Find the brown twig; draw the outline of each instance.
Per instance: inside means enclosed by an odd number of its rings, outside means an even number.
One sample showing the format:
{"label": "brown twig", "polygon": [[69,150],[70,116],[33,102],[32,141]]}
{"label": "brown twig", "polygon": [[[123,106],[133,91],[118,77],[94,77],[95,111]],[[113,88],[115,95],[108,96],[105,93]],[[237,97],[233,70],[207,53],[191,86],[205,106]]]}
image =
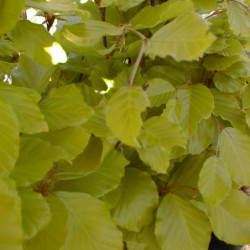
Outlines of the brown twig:
{"label": "brown twig", "polygon": [[220,137],[220,133],[221,127],[219,122],[217,118],[212,114],[213,117],[217,125],[217,131],[218,129],[217,136],[217,141],[216,145],[215,156],[218,156],[219,142]]}
{"label": "brown twig", "polygon": [[178,189],[182,188],[189,189],[195,192],[200,195],[199,189],[198,191],[196,188],[195,188],[191,186],[186,185],[182,185],[176,184],[177,185],[173,185],[169,186],[161,192],[161,196],[163,196],[171,192],[172,189]]}

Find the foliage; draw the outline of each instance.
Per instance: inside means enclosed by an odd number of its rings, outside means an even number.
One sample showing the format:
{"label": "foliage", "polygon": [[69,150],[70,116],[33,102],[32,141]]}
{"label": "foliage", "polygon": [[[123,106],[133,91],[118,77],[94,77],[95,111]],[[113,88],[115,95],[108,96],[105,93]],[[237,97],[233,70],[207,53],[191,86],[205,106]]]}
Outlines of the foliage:
{"label": "foliage", "polygon": [[[250,49],[250,12],[248,0],[170,0],[166,1],[122,0],[81,1],[77,0],[20,0],[14,1],[0,0],[0,207],[0,249],[51,250],[71,250],[166,249],[197,250],[208,249],[212,231],[220,239],[232,244],[250,244],[250,199],[240,188],[250,185],[250,61],[247,53]],[[35,19],[26,18],[31,8],[37,11]],[[38,17],[45,21],[44,25],[36,21]]]}

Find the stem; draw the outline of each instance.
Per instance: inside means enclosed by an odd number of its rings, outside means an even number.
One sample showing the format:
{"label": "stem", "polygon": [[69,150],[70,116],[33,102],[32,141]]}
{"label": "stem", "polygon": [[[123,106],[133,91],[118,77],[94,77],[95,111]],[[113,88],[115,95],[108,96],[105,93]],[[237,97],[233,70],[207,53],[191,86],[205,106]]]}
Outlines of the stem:
{"label": "stem", "polygon": [[217,125],[217,131],[218,129],[217,136],[217,141],[216,145],[215,156],[218,156],[219,142],[220,135],[220,131],[221,127],[219,122],[217,118],[212,114],[213,117]]}
{"label": "stem", "polygon": [[209,15],[204,18],[204,19],[208,19],[214,16],[226,11],[225,9],[221,9],[219,10],[214,11]]}
{"label": "stem", "polygon": [[144,39],[142,42],[142,45],[139,53],[137,58],[133,69],[131,75],[129,79],[128,85],[131,87],[133,84],[135,76],[139,66],[144,53],[145,45],[146,43]]}
{"label": "stem", "polygon": [[141,40],[142,38],[142,45],[139,53],[137,58],[133,69],[129,80],[128,85],[131,87],[133,84],[135,76],[141,61],[144,53],[146,42],[147,44],[148,38],[146,37],[141,33],[128,27],[124,29],[133,33],[139,37]]}
{"label": "stem", "polygon": [[189,189],[199,194],[200,195],[199,189],[198,191],[197,189],[192,187],[193,186],[183,185],[178,185],[180,184],[176,185],[169,186],[161,193],[164,195],[170,193],[172,189],[179,188],[184,188]]}
{"label": "stem", "polygon": [[201,83],[204,84],[204,82],[206,75],[207,71],[206,68],[204,68],[201,80]]}
{"label": "stem", "polygon": [[236,0],[228,0],[230,3],[230,1],[238,4],[244,7],[244,9],[245,7],[247,11],[250,11],[250,6],[246,5],[246,4]]}

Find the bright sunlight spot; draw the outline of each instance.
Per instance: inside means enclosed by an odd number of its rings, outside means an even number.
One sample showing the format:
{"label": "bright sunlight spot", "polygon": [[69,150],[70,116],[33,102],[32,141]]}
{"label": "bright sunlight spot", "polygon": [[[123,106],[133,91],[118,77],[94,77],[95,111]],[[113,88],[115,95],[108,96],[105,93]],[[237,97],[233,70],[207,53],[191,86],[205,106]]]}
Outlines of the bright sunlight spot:
{"label": "bright sunlight spot", "polygon": [[44,49],[47,53],[51,55],[52,59],[52,63],[55,65],[59,63],[65,63],[67,60],[67,56],[65,52],[61,46],[58,42],[54,42],[52,45],[52,46],[44,48]]}
{"label": "bright sunlight spot", "polygon": [[107,89],[105,91],[101,91],[100,94],[105,94],[109,92],[111,88],[115,87],[114,86],[114,81],[112,80],[103,78],[103,79],[107,86]]}

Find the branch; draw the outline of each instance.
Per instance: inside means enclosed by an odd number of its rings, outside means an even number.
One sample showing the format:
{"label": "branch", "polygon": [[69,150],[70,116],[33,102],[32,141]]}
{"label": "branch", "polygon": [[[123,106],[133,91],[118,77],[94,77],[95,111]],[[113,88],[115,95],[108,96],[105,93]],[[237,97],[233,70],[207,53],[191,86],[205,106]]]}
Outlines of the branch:
{"label": "branch", "polygon": [[218,156],[219,140],[220,136],[220,131],[221,127],[219,122],[217,118],[212,114],[213,117],[217,125],[217,131],[218,129],[217,136],[217,141],[216,146],[215,155]]}
{"label": "branch", "polygon": [[170,185],[172,186],[168,186],[166,189],[162,191],[162,195],[165,195],[171,192],[172,189],[179,188],[184,188],[189,189],[195,192],[200,195],[199,189],[198,191],[196,188],[195,188],[191,186],[185,185]]}
{"label": "branch", "polygon": [[208,19],[214,16],[226,11],[226,9],[220,9],[215,11],[214,11],[209,15],[204,18],[204,19]]}
{"label": "branch", "polygon": [[139,66],[144,53],[146,42],[147,44],[148,38],[146,37],[141,33],[137,31],[130,28],[125,28],[125,30],[127,30],[133,33],[139,37],[141,40],[142,38],[142,45],[139,53],[137,58],[133,69],[131,75],[129,79],[128,85],[131,87],[133,84],[135,76]]}

